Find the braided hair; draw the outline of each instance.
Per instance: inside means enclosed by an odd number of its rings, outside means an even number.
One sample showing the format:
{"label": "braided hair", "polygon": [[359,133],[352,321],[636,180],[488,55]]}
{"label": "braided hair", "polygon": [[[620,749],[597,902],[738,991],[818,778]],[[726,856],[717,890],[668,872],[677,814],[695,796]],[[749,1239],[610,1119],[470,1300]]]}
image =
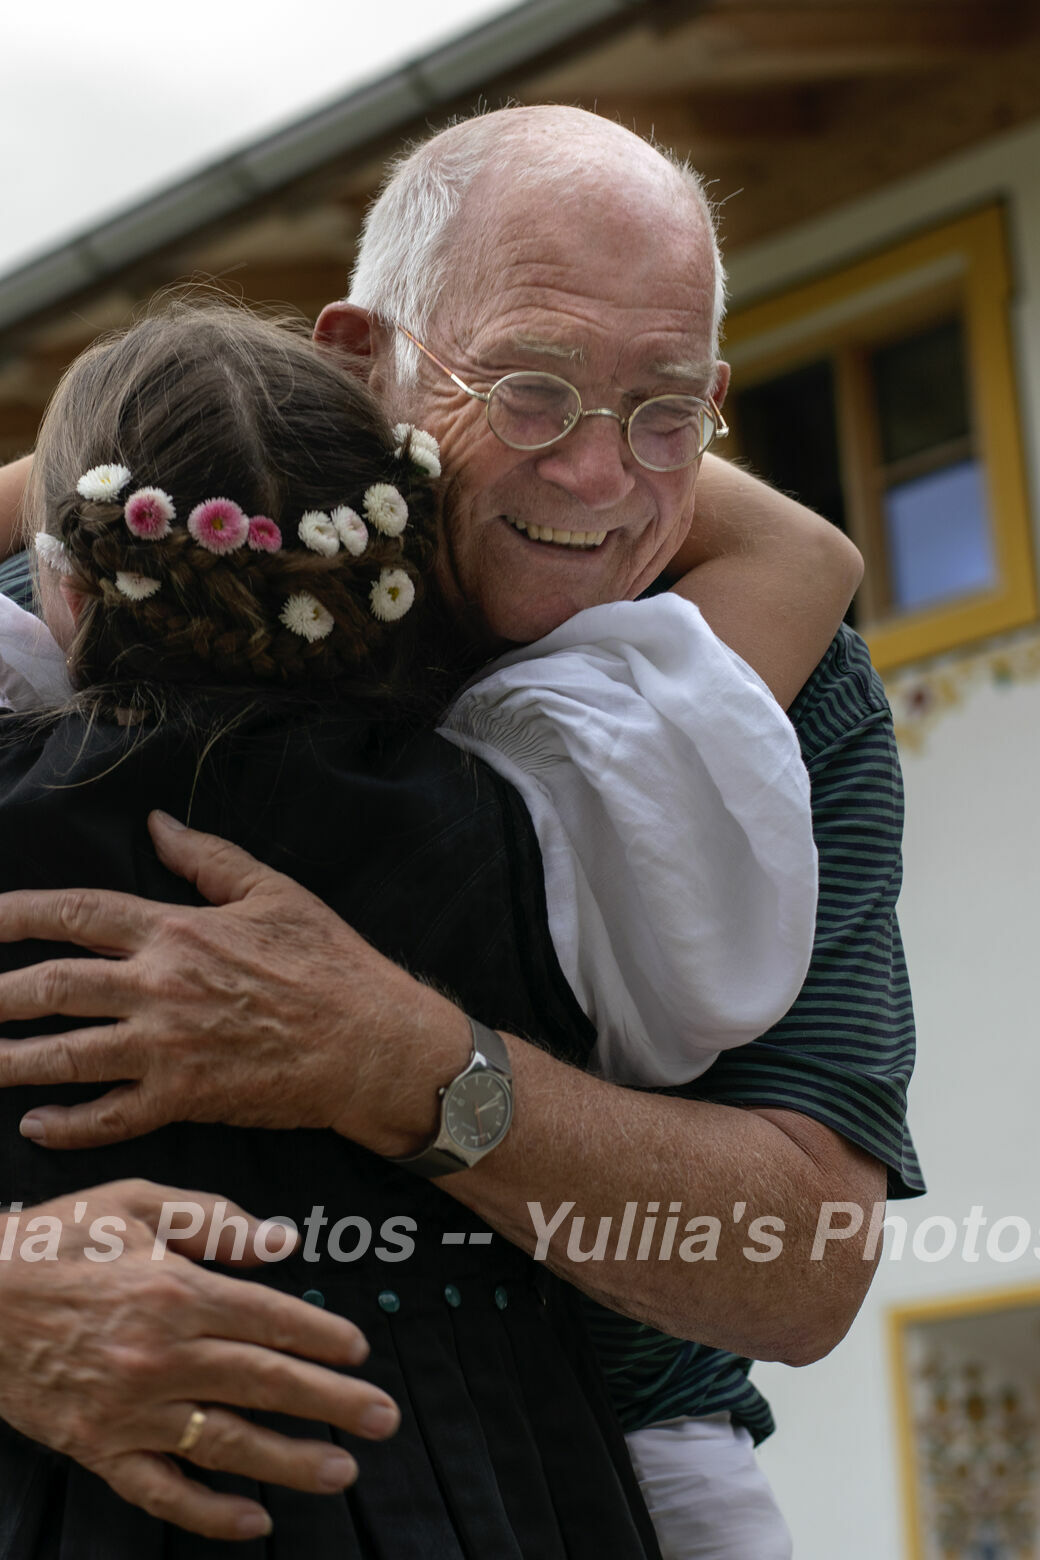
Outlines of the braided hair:
{"label": "braided hair", "polygon": [[[126,330],[98,341],[73,363],[53,396],[40,432],[25,504],[29,524],[60,543],[61,568],[82,600],[68,662],[75,687],[91,692],[98,710],[164,708],[173,688],[292,690],[294,695],[408,702],[422,676],[416,669],[428,611],[382,613],[379,600],[419,600],[432,562],[439,507],[428,455],[408,430],[392,429],[357,372],[310,341],[303,324],[268,320],[232,303],[178,299],[164,303]],[[232,551],[211,545],[190,525],[201,503],[218,497],[264,526]],[[144,489],[156,489],[175,517],[158,535],[134,531],[129,498]],[[126,489],[110,498],[96,496],[83,474],[112,465],[126,469]],[[369,495],[390,490],[396,507],[394,525],[360,522]],[[351,546],[340,546],[328,516],[350,512]],[[319,633],[302,632],[298,620],[301,602],[322,625]],[[300,523],[307,515],[319,521],[319,545]]]}

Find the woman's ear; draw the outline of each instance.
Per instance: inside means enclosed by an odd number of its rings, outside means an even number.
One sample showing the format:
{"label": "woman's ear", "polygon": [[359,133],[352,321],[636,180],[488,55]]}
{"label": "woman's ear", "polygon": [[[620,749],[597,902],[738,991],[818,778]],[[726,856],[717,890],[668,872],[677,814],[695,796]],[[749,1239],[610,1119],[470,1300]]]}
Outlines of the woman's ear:
{"label": "woman's ear", "polygon": [[39,588],[43,617],[52,635],[64,651],[68,651],[75,637],[85,597],[68,578],[47,567],[42,567],[39,576]]}
{"label": "woman's ear", "polygon": [[78,625],[79,618],[85,599],[84,594],[66,577],[62,576],[59,580],[59,590],[62,602],[70,617],[74,630]]}

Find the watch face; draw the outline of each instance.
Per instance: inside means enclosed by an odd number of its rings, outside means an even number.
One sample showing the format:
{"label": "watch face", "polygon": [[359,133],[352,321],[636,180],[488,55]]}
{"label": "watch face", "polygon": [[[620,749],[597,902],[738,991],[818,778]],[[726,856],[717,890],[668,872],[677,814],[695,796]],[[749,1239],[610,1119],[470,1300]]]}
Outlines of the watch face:
{"label": "watch face", "polygon": [[464,1150],[488,1149],[498,1143],[504,1135],[511,1119],[512,1101],[508,1088],[495,1074],[484,1071],[479,1071],[456,1081],[451,1087],[445,1100],[444,1123],[451,1137]]}

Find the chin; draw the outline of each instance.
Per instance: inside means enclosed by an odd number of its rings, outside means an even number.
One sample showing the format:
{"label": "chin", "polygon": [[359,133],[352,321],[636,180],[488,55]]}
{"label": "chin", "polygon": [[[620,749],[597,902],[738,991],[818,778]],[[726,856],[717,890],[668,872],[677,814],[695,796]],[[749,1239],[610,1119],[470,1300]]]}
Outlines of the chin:
{"label": "chin", "polygon": [[517,645],[529,644],[544,637],[591,603],[568,601],[511,603],[507,606],[499,606],[485,613],[484,620],[493,643],[502,649]]}

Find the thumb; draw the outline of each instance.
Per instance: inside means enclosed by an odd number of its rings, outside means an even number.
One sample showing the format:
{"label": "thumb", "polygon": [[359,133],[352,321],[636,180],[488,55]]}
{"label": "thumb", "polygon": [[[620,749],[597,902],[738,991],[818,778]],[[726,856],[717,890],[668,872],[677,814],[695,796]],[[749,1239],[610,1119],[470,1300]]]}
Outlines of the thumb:
{"label": "thumb", "polygon": [[261,885],[278,875],[240,848],[218,837],[188,828],[164,812],[153,810],[148,819],[149,830],[159,858],[170,871],[194,884],[211,905],[224,905],[242,900]]}

